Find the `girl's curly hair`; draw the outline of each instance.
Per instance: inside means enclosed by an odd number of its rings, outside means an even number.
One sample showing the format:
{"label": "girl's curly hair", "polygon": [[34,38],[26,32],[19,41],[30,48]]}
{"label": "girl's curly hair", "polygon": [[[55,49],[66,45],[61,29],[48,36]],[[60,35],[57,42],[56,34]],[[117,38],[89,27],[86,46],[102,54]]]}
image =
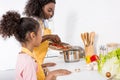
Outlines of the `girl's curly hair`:
{"label": "girl's curly hair", "polygon": [[12,11],[8,11],[7,13],[2,16],[2,20],[0,22],[0,26],[1,24],[0,28],[0,32],[2,35],[2,37],[6,38],[8,35],[8,37],[12,36],[15,32],[16,31],[16,27],[17,27],[20,21],[20,14],[19,14],[16,12]]}
{"label": "girl's curly hair", "polygon": [[10,37],[14,35],[16,39],[20,42],[24,42],[27,41],[26,36],[27,33],[30,32],[35,32],[37,35],[37,32],[39,28],[39,23],[35,20],[32,18],[25,17],[21,18],[19,13],[18,13],[14,11],[8,11],[7,13],[3,15],[1,20],[0,21],[0,33],[4,39],[5,38]]}
{"label": "girl's curly hair", "polygon": [[38,18],[43,18],[43,10],[42,9],[46,4],[51,3],[51,2],[56,4],[56,1],[54,0],[28,0],[27,5],[26,3],[24,14],[27,14],[25,15],[30,16]]}

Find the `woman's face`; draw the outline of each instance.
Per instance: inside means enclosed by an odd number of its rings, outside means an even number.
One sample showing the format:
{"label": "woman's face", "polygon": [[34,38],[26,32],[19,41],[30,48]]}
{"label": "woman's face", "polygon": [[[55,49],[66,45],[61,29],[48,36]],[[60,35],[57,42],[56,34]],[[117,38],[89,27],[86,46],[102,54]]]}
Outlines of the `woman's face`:
{"label": "woman's face", "polygon": [[45,19],[49,19],[49,18],[53,17],[55,8],[55,3],[51,3],[53,2],[47,4],[43,7],[43,11],[44,17]]}

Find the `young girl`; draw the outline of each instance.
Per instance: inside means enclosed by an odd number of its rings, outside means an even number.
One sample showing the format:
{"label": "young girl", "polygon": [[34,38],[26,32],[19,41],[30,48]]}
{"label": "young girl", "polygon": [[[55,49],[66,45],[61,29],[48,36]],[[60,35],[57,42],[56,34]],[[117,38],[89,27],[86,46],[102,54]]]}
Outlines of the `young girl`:
{"label": "young girl", "polygon": [[[21,52],[19,52],[17,61],[16,70],[16,80],[37,80],[37,78],[36,74],[38,70],[37,63],[36,65],[36,60],[34,56],[33,51],[34,47],[36,47],[40,45],[42,39],[41,28],[39,24],[36,20],[32,19],[33,18],[23,17],[21,18],[19,13],[18,13],[14,11],[9,11],[4,15],[2,16],[2,20],[0,22],[0,34],[1,34],[3,38],[12,37],[10,36],[15,36],[16,40],[18,40],[20,43],[22,47]],[[48,74],[46,77],[46,80],[52,80],[52,78],[57,76],[58,75],[62,75],[69,74],[70,72],[66,70],[60,69],[58,70],[56,70],[49,73]]]}

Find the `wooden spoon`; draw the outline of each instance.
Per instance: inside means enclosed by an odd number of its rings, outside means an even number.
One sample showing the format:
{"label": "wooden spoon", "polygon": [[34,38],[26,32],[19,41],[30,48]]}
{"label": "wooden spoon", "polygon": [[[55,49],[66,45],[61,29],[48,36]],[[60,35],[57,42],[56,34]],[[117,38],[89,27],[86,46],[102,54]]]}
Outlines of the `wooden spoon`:
{"label": "wooden spoon", "polygon": [[89,46],[90,45],[90,41],[89,34],[88,32],[86,33],[87,37],[87,45]]}
{"label": "wooden spoon", "polygon": [[84,34],[86,45],[87,46],[89,46],[88,34],[86,31]]}
{"label": "wooden spoon", "polygon": [[85,46],[86,46],[85,38],[83,33],[81,33],[81,37]]}
{"label": "wooden spoon", "polygon": [[91,36],[90,39],[91,40],[90,43],[92,46],[94,44],[95,32],[91,32],[90,35]]}

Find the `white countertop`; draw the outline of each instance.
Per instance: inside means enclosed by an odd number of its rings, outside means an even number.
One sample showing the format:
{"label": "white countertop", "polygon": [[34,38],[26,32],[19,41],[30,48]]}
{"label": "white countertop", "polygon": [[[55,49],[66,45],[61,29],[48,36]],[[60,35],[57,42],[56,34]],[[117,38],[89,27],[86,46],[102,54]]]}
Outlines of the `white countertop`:
{"label": "white countertop", "polygon": [[0,80],[15,80],[15,69],[9,69],[7,70],[0,70]]}
{"label": "white countertop", "polygon": [[[57,69],[66,69],[71,71],[72,73],[70,75],[64,76],[59,76],[58,75],[57,80],[108,80],[106,79],[99,74],[98,71],[94,71],[96,70],[92,71],[87,69],[86,64],[84,59],[82,59],[78,62],[76,62],[68,63],[64,62],[64,59],[62,55],[58,57],[49,58],[45,58],[45,61],[43,62],[55,62],[56,64],[57,65],[53,67],[49,67],[47,68],[51,71]],[[80,69],[80,72],[77,72],[74,70],[79,69]]]}

